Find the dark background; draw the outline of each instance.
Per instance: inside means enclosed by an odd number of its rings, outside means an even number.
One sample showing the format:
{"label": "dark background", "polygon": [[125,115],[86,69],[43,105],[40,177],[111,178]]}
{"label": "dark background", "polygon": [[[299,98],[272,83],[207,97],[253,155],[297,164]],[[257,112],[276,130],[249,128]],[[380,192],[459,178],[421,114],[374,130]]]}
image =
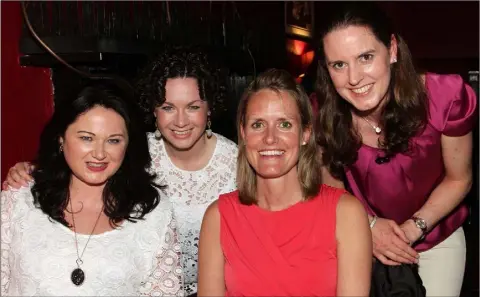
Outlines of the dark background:
{"label": "dark background", "polygon": [[[206,2],[100,1],[41,1],[28,3],[27,10],[34,29],[42,39],[66,60],[80,69],[92,73],[117,74],[131,81],[149,57],[171,44],[202,45],[212,56],[214,61],[223,68],[230,92],[226,110],[213,120],[213,130],[235,140],[234,118],[237,101],[243,89],[255,74],[271,67],[284,68],[296,76],[306,72],[311,58],[308,53],[313,49],[311,40],[285,34],[285,3],[260,1],[250,2]],[[1,8],[2,107],[1,120],[2,145],[1,156],[1,180],[17,161],[34,159],[40,132],[53,111],[56,96],[72,91],[80,82],[78,75],[65,68],[49,55],[32,39],[22,20],[20,2],[1,1]],[[399,32],[408,44],[419,69],[440,73],[457,73],[469,81],[468,71],[479,71],[479,2],[439,2],[407,2],[379,2],[392,19]],[[478,233],[478,129],[476,129],[474,157],[474,185],[467,199],[473,213],[464,227],[467,238],[467,265],[462,296],[478,296]],[[314,18],[319,21],[335,2],[314,2]]]}

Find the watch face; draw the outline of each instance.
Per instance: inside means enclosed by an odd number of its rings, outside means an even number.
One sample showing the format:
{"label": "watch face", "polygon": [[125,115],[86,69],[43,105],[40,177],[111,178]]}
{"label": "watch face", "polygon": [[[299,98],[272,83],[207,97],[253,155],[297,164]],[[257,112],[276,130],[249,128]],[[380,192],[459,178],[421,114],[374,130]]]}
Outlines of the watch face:
{"label": "watch face", "polygon": [[426,228],[426,224],[424,220],[420,219],[417,219],[416,222],[417,226],[422,229],[425,229]]}

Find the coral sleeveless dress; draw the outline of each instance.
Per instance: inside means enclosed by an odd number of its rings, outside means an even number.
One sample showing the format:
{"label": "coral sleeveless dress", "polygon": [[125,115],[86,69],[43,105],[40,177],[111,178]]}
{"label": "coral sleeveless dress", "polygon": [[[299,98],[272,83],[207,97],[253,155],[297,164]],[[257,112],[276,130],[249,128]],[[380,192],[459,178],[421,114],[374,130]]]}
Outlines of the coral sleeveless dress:
{"label": "coral sleeveless dress", "polygon": [[218,203],[221,220],[221,244],[225,259],[225,274],[226,296],[335,296],[337,282],[336,223],[336,211],[338,200],[346,191],[323,185],[317,197],[305,202],[300,202],[284,210],[272,212],[262,209],[255,205],[246,206],[240,203],[237,192],[221,195]]}

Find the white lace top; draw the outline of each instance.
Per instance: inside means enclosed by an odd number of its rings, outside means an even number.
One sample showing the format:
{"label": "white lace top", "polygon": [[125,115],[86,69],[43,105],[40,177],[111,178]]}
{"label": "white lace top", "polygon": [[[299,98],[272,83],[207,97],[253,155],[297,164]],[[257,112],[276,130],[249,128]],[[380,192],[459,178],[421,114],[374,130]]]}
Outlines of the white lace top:
{"label": "white lace top", "polygon": [[177,168],[171,161],[166,153],[163,140],[157,140],[152,133],[148,133],[149,148],[152,159],[152,169],[157,175],[156,182],[162,185],[167,185],[166,189],[162,190],[167,197],[172,201],[179,231],[179,238],[181,243],[183,255],[183,264],[185,276],[185,291],[187,295],[197,292],[197,260],[199,233],[204,213],[208,205],[219,197],[220,193],[227,193],[236,190],[236,165],[238,152],[237,145],[230,140],[218,134],[214,134],[218,140],[212,157],[209,162],[203,169],[196,171],[187,171]]}
{"label": "white lace top", "polygon": [[[75,269],[77,256],[73,231],[58,222],[50,221],[47,215],[34,205],[30,187],[23,187],[17,191],[13,189],[2,192],[0,199],[1,203],[1,296],[131,296],[146,295],[150,296],[167,295],[184,295],[182,284],[181,251],[177,240],[175,224],[170,203],[164,197],[157,207],[143,219],[134,223],[126,221],[118,229],[92,236],[83,256],[83,263],[81,267],[85,273],[85,282],[77,287],[71,282],[71,273]],[[89,235],[77,235],[79,251],[83,250]]]}

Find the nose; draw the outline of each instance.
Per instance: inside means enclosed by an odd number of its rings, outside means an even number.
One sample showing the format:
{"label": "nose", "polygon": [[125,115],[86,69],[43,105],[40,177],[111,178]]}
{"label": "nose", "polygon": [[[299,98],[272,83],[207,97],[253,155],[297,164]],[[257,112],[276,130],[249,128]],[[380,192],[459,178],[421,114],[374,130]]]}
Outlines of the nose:
{"label": "nose", "polygon": [[276,128],[274,127],[267,127],[265,130],[264,139],[264,143],[268,145],[275,144],[277,141]]}
{"label": "nose", "polygon": [[94,158],[98,160],[102,160],[106,158],[106,154],[104,144],[103,142],[100,142],[96,144],[92,154]]}
{"label": "nose", "polygon": [[349,82],[350,85],[355,86],[359,84],[363,78],[363,73],[361,67],[359,67],[355,65],[351,65],[348,70]]}
{"label": "nose", "polygon": [[175,126],[180,127],[180,128],[183,127],[187,126],[189,123],[189,118],[185,111],[181,110],[176,114],[174,122]]}

